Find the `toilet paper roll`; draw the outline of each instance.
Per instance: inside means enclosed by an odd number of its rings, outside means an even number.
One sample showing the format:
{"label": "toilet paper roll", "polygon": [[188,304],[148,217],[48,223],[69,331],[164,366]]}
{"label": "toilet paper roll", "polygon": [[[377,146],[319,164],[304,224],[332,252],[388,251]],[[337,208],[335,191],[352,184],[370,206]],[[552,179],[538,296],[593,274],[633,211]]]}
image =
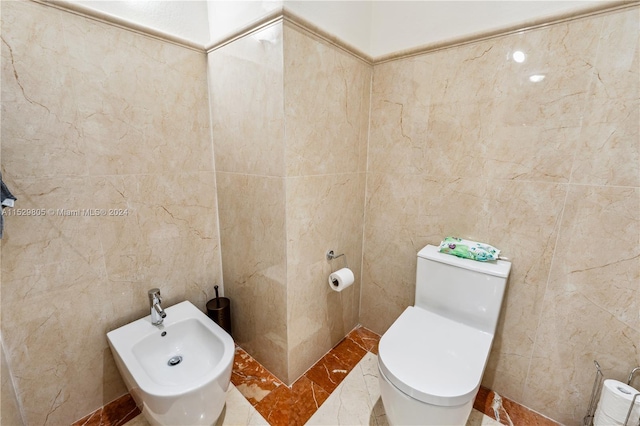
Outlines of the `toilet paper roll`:
{"label": "toilet paper roll", "polygon": [[605,414],[601,411],[598,408],[594,414],[593,423],[594,426],[624,426],[622,422],[619,422]]}
{"label": "toilet paper roll", "polygon": [[328,281],[331,289],[335,291],[340,292],[352,285],[354,281],[354,275],[352,271],[348,268],[343,268],[330,274]]}
{"label": "toilet paper roll", "polygon": [[[609,422],[600,424],[618,424],[623,425],[634,397],[634,395],[640,393],[638,390],[624,383],[612,379],[608,379],[604,381],[597,409],[599,413],[601,421],[605,421]],[[630,419],[637,420],[640,416],[640,395],[636,400]],[[597,424],[594,417],[594,424]]]}

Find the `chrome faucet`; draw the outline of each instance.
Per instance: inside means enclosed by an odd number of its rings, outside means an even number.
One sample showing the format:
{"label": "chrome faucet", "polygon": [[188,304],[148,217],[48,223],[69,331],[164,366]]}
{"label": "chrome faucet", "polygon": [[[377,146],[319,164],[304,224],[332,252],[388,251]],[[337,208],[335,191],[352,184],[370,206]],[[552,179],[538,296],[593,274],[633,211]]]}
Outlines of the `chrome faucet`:
{"label": "chrome faucet", "polygon": [[151,321],[153,325],[160,325],[163,323],[163,319],[166,317],[166,313],[164,311],[161,306],[162,298],[161,300],[160,290],[157,288],[153,288],[148,291],[148,295],[151,309]]}

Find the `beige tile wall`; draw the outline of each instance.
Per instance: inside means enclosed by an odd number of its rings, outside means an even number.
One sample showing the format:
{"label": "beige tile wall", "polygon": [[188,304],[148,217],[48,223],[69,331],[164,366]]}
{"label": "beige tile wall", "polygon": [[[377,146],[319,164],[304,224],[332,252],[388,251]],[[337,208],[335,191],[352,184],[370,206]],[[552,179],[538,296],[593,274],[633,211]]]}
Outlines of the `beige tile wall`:
{"label": "beige tile wall", "polygon": [[236,342],[258,359],[267,368],[283,380],[287,377],[286,268],[285,212],[285,191],[284,178],[237,174],[218,172],[218,186],[221,244],[223,255],[223,268],[226,296],[231,298],[233,335]]}
{"label": "beige tile wall", "polygon": [[[344,337],[358,322],[361,271],[364,194],[371,69],[369,65],[333,46],[318,40],[293,26],[284,25],[284,101],[285,119],[287,217],[287,313],[289,357],[289,380],[294,381]],[[344,266],[344,257],[327,262],[325,255],[328,250],[334,250],[335,254],[345,253],[348,263],[355,276],[355,284],[338,294],[328,287],[328,275]]]}
{"label": "beige tile wall", "polygon": [[222,261],[226,296],[232,299],[232,325],[235,341],[282,380],[286,380],[288,369],[286,255],[286,187],[284,153],[284,116],[282,24],[277,23],[214,51],[208,54],[211,108],[218,188]]}
{"label": "beige tile wall", "polygon": [[[351,330],[358,322],[360,269],[367,136],[371,67],[334,46],[325,43],[291,25],[280,22],[213,51],[209,55],[213,128],[220,209],[221,238],[225,290],[234,305],[234,334],[239,344],[285,382],[292,382]],[[330,249],[346,253],[356,277],[356,284],[339,294],[330,290],[326,281],[330,272],[343,266],[343,259],[328,264],[324,254]]]}
{"label": "beige tile wall", "polygon": [[[579,425],[586,411],[594,376],[593,359],[598,359],[608,376],[621,379],[640,362],[640,260],[640,180],[638,7],[627,10],[570,22],[374,66],[365,220],[361,323],[382,334],[409,303],[413,303],[416,252],[427,243],[436,244],[447,234],[490,242],[514,261],[503,310],[483,384],[563,423]],[[516,49],[526,53],[526,62],[516,64],[511,55]],[[539,83],[530,82],[530,75],[545,75]]]}
{"label": "beige tile wall", "polygon": [[[126,390],[113,361],[104,333],[148,313],[147,289],[159,286],[166,306],[188,299],[203,309],[205,301],[212,296],[214,283],[221,284],[215,179],[209,127],[206,55],[32,2],[2,2],[2,140],[3,176],[18,199],[16,208],[44,210],[44,215],[8,217],[2,245],[2,335],[26,424],[69,424],[123,394]],[[120,209],[128,212],[122,216],[64,216],[56,209]]]}
{"label": "beige tile wall", "polygon": [[4,349],[0,347],[0,397],[0,423],[5,425],[20,426],[24,425],[24,423],[20,412],[10,369],[6,361],[6,357],[4,353]]}

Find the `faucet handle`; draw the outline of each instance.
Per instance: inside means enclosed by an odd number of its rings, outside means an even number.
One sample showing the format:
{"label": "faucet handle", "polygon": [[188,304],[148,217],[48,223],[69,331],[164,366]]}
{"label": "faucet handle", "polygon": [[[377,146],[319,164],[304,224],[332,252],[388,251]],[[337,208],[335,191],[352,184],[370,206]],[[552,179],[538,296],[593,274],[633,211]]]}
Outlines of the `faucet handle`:
{"label": "faucet handle", "polygon": [[157,299],[158,303],[162,301],[161,297],[160,290],[159,288],[153,288],[149,290],[148,289],[148,293],[149,301],[152,307],[154,304],[154,299]]}

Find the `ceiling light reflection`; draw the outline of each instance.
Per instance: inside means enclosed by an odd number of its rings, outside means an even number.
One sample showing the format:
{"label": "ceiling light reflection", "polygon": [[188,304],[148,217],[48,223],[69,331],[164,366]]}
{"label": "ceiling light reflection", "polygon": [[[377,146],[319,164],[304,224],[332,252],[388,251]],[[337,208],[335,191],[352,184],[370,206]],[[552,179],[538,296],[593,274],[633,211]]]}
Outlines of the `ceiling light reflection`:
{"label": "ceiling light reflection", "polygon": [[525,53],[521,51],[518,50],[518,51],[513,52],[512,57],[514,61],[518,63],[522,63],[525,61],[526,57]]}
{"label": "ceiling light reflection", "polygon": [[534,74],[536,75],[531,75],[529,78],[530,81],[535,83],[543,81],[545,79],[545,75],[539,74]]}

